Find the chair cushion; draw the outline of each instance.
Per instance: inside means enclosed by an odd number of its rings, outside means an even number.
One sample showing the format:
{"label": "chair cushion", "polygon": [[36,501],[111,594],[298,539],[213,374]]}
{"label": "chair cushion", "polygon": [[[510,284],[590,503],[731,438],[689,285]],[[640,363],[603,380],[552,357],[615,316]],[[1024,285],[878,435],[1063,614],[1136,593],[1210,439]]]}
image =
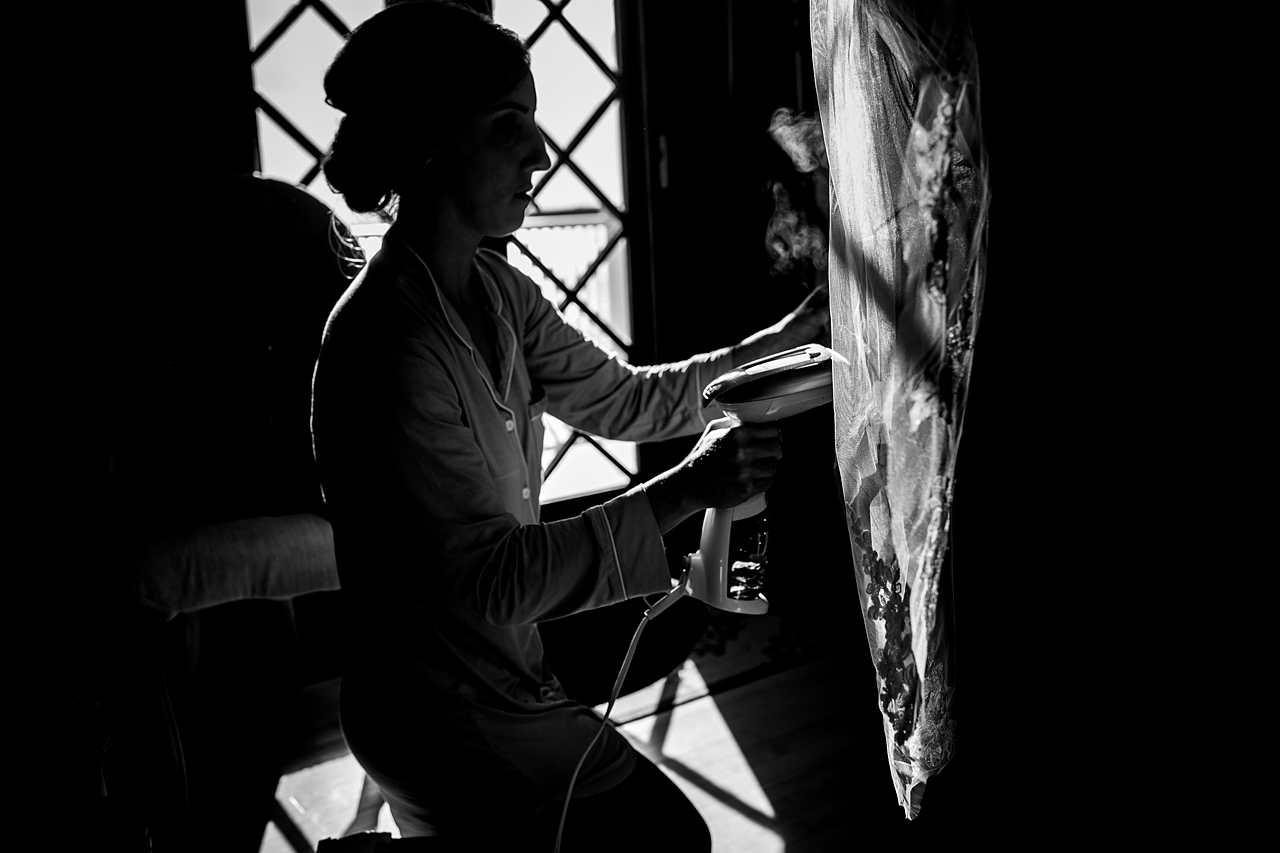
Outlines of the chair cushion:
{"label": "chair cushion", "polygon": [[181,529],[146,542],[133,566],[130,590],[139,601],[161,612],[166,618],[240,599],[253,598],[283,600],[313,592],[340,589],[329,521],[310,513],[287,516],[249,518]]}

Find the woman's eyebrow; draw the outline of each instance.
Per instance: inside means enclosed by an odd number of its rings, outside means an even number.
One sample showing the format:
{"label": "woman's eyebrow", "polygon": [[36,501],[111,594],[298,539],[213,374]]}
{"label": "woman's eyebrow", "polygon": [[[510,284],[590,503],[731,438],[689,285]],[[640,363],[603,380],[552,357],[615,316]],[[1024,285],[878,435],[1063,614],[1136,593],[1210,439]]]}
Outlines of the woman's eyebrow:
{"label": "woman's eyebrow", "polygon": [[527,106],[517,101],[510,100],[497,103],[489,110],[492,113],[513,109],[526,114],[530,111]]}

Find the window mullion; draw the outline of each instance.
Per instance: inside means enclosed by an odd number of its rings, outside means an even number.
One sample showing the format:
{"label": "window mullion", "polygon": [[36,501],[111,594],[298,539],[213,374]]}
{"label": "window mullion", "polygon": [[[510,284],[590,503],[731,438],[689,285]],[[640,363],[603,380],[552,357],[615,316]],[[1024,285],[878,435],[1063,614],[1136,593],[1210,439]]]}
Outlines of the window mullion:
{"label": "window mullion", "polygon": [[302,186],[309,187],[314,180],[319,176],[322,168],[320,160],[315,160],[313,164],[298,182]]}
{"label": "window mullion", "polygon": [[309,154],[317,160],[322,160],[323,152],[304,134],[277,108],[259,92],[255,90],[255,95],[258,107],[272,119],[277,125]]}
{"label": "window mullion", "polygon": [[576,304],[579,309],[599,328],[611,339],[615,342],[622,353],[629,355],[630,349],[629,345],[623,342],[609,325],[593,312],[590,308],[574,297],[571,296],[562,304],[566,306],[571,303]]}
{"label": "window mullion", "polygon": [[547,276],[556,287],[563,292],[569,292],[569,288],[564,285],[557,275],[553,272],[526,246],[517,238],[512,234],[506,238],[531,260],[543,274]]}
{"label": "window mullion", "polygon": [[271,30],[250,53],[250,65],[254,63],[274,45],[288,30],[292,25],[305,11],[309,5],[309,0],[301,0],[288,10]]}
{"label": "window mullion", "polygon": [[601,102],[589,117],[572,140],[568,143],[564,150],[564,156],[569,157],[582,142],[603,116],[608,109],[618,97],[618,90],[616,85]]}
{"label": "window mullion", "polygon": [[625,228],[619,228],[606,244],[602,250],[592,262],[572,289],[568,290],[569,296],[576,300],[578,294],[621,239],[625,234]]}
{"label": "window mullion", "polygon": [[546,143],[565,164],[571,170],[611,213],[614,217],[625,224],[626,217],[598,188],[592,180],[569,158],[563,152],[552,139],[546,137]]}
{"label": "window mullion", "polygon": [[610,453],[594,438],[587,434],[580,434],[583,439],[593,446],[609,461],[630,479],[635,477],[635,474],[628,469]]}
{"label": "window mullion", "polygon": [[524,43],[526,50],[530,50],[536,42],[546,31],[554,19],[549,13],[529,36]]}
{"label": "window mullion", "polygon": [[610,80],[616,87],[619,83],[617,75],[578,31],[557,9],[549,14],[559,21],[569,35]]}
{"label": "window mullion", "polygon": [[[531,197],[536,199],[537,195],[566,160],[571,158],[572,154],[598,122],[607,110],[618,98],[618,91],[616,87],[603,100],[574,137],[557,157],[557,161],[551,167],[542,177],[531,193]],[[546,140],[548,134],[539,126],[539,131]]]}
{"label": "window mullion", "polygon": [[557,450],[555,454],[542,473],[542,479],[544,483],[560,463],[574,442],[586,435],[575,429],[564,443]]}
{"label": "window mullion", "polygon": [[345,38],[349,36],[351,31],[341,17],[337,15],[327,3],[322,0],[308,0],[309,4],[321,18],[325,20],[337,33],[340,37]]}

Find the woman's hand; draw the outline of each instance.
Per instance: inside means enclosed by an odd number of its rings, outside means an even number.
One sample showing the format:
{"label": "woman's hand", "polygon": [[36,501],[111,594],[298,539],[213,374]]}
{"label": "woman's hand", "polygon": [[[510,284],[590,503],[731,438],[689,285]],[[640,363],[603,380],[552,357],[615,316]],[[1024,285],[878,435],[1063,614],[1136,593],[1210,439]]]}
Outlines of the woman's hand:
{"label": "woman's hand", "polygon": [[692,451],[679,465],[647,484],[645,488],[661,530],[665,533],[685,518],[701,509],[734,507],[771,487],[783,452],[781,430],[772,424],[754,424],[736,425],[730,418],[720,418],[709,423]]}
{"label": "woman's hand", "polygon": [[831,342],[829,300],[825,270],[820,270],[818,283],[795,310],[785,317],[777,326],[778,333],[791,342],[778,349],[786,349],[811,343],[817,343],[829,347]]}
{"label": "woman's hand", "polygon": [[797,308],[777,323],[748,337],[734,348],[734,362],[735,366],[813,342],[830,347],[831,341],[829,305],[825,271],[820,271],[819,283],[806,297]]}
{"label": "woman's hand", "polygon": [[781,429],[771,424],[736,424],[729,418],[720,418],[709,423],[694,448],[676,470],[700,508],[712,507],[719,508],[733,507],[766,490],[771,486],[783,453]]}

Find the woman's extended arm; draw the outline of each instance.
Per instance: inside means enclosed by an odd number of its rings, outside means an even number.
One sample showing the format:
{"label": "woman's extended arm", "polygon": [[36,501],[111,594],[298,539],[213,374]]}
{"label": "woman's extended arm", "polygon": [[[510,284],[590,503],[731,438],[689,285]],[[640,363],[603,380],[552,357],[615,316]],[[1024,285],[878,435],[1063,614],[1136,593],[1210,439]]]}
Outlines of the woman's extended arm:
{"label": "woman's extended arm", "polygon": [[751,335],[733,348],[733,361],[735,367],[778,352],[811,343],[831,345],[828,293],[826,285],[820,285],[810,292],[796,309],[776,323]]}
{"label": "woman's extended arm", "polygon": [[739,365],[773,353],[812,342],[826,342],[830,339],[825,288],[813,291],[794,312],[738,344],[673,363],[647,366],[632,366],[603,352],[565,321],[531,281],[507,267],[515,279],[511,284],[525,358],[531,380],[546,393],[548,412],[585,432],[616,440],[653,441],[694,434],[706,429],[708,421],[722,414],[717,407],[704,408],[700,395],[707,384],[723,373]]}

